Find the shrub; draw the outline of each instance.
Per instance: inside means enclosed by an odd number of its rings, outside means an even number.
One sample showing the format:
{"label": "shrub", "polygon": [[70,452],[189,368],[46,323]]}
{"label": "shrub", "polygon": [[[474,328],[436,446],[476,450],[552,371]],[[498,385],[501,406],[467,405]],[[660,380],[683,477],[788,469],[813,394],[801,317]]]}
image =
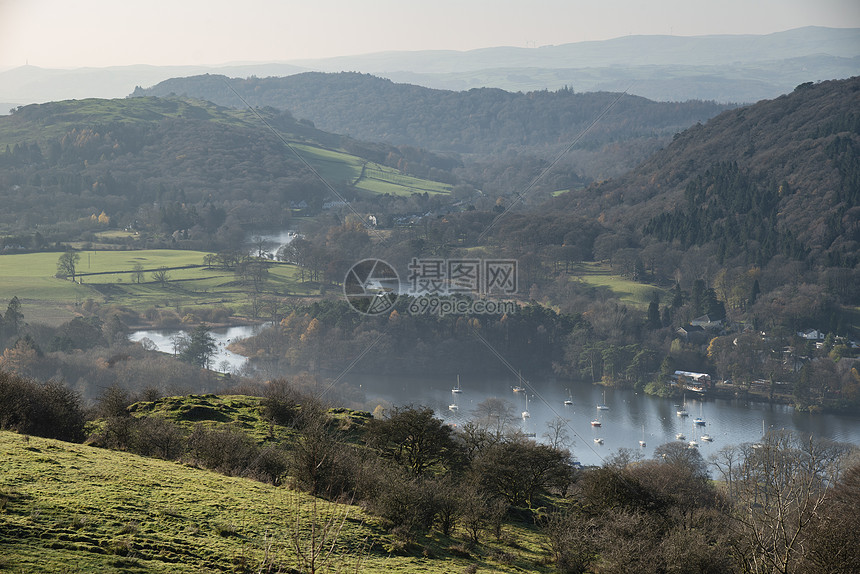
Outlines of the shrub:
{"label": "shrub", "polygon": [[284,451],[279,448],[270,445],[259,450],[257,457],[253,462],[247,473],[251,478],[263,482],[267,482],[277,486],[280,485],[282,479],[286,473],[289,465],[288,457]]}
{"label": "shrub", "polygon": [[303,428],[323,418],[325,411],[318,399],[297,389],[287,379],[276,379],[268,383],[263,392],[264,397],[262,403],[265,417],[275,423],[284,426]]}
{"label": "shrub", "polygon": [[426,532],[431,526],[437,513],[437,502],[432,482],[421,478],[408,477],[401,469],[392,468],[388,477],[380,477],[381,481],[385,483],[386,487],[378,492],[376,498],[370,502],[371,511],[391,524],[393,529],[405,530],[410,533]]}
{"label": "shrub", "polygon": [[180,428],[175,424],[160,417],[155,416],[136,420],[132,442],[132,451],[147,456],[152,456],[168,460],[173,460],[180,457],[184,449],[184,436]]}
{"label": "shrub", "polygon": [[258,448],[251,438],[239,430],[232,429],[214,430],[198,424],[188,438],[187,449],[194,463],[200,466],[231,475],[241,475],[246,471],[258,455]]}
{"label": "shrub", "polygon": [[290,472],[299,487],[317,496],[325,496],[333,499],[354,492],[363,463],[354,456],[350,447],[342,444],[327,425],[320,420],[306,427],[293,448],[290,464]]}
{"label": "shrub", "polygon": [[22,433],[68,441],[79,442],[84,438],[84,430],[85,418],[79,395],[60,382],[52,381],[44,384],[4,372],[0,372],[0,429],[7,429]]}

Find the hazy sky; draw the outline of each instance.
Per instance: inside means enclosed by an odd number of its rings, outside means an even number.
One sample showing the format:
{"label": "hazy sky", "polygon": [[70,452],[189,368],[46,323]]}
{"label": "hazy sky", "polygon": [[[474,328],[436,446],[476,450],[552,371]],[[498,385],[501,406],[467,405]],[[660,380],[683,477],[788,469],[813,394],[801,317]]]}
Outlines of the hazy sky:
{"label": "hazy sky", "polygon": [[44,67],[72,67],[141,64],[216,64],[241,61],[282,61],[394,50],[448,49],[463,50],[503,45],[527,47],[611,38],[633,34],[669,34],[680,35],[770,33],[803,26],[860,27],[860,0],[557,0],[286,0],[282,1],[250,0],[150,0],[142,3],[119,0],[0,0],[0,68],[29,64]]}

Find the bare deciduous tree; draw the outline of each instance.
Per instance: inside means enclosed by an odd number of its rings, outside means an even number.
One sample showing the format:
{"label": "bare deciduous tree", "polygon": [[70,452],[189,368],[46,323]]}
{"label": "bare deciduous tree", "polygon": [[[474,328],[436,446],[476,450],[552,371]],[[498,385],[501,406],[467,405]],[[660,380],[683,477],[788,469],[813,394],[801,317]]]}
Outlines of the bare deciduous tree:
{"label": "bare deciduous tree", "polygon": [[142,283],[144,280],[144,270],[143,266],[140,262],[136,262],[133,266],[133,272],[132,270],[133,278],[134,282],[138,284]]}
{"label": "bare deciduous tree", "polygon": [[564,450],[569,449],[573,442],[568,431],[568,422],[562,417],[558,416],[546,423],[547,431],[543,433],[542,437],[545,438],[552,448],[560,450]]}
{"label": "bare deciduous tree", "polygon": [[151,275],[153,280],[160,283],[163,288],[170,279],[170,274],[167,267],[160,267],[151,273]]}
{"label": "bare deciduous tree", "polygon": [[776,572],[786,574],[796,571],[802,559],[808,531],[813,520],[828,498],[831,487],[838,482],[843,471],[851,448],[845,445],[811,437],[801,437],[789,431],[772,431],[765,436],[761,443],[740,445],[736,455],[722,454],[722,472],[727,472],[728,461],[739,460],[731,474],[732,498],[735,505],[734,521],[737,527],[740,565],[743,571],[754,573]]}
{"label": "bare deciduous tree", "polygon": [[76,276],[76,264],[80,259],[80,255],[76,252],[72,250],[68,250],[59,257],[57,264],[57,277],[66,278],[70,278],[74,283]]}

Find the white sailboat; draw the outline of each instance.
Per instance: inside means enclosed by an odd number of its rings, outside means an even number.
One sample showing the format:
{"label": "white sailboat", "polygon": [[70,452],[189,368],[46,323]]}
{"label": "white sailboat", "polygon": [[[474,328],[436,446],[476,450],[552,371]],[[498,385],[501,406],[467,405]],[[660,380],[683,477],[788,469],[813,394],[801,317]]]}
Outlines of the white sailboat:
{"label": "white sailboat", "polygon": [[686,398],[684,394],[684,398],[682,406],[676,411],[677,416],[682,417],[686,417],[690,415],[686,409]]}
{"label": "white sailboat", "polygon": [[642,426],[642,438],[639,442],[640,447],[646,447],[645,434],[644,423]]}
{"label": "white sailboat", "polygon": [[703,418],[703,405],[700,401],[700,416],[694,419],[694,424],[697,425],[701,426],[705,426],[706,422]]}
{"label": "white sailboat", "polygon": [[696,448],[699,446],[697,441],[695,440],[696,428],[696,424],[695,421],[692,425],[692,432],[691,436],[694,438],[688,442],[688,447],[691,448]]}
{"label": "white sailboat", "polygon": [[603,402],[599,404],[595,407],[599,410],[609,410],[609,408],[606,404],[605,397],[605,389],[603,392]]}
{"label": "white sailboat", "polygon": [[683,431],[680,431],[675,435],[677,440],[685,441],[686,439],[686,437]]}
{"label": "white sailboat", "polygon": [[569,388],[568,390],[569,398],[565,400],[564,401],[564,405],[567,406],[571,406],[573,405],[572,394],[571,395]]}
{"label": "white sailboat", "polygon": [[462,391],[460,387],[460,382],[459,373],[457,376],[457,381],[456,386],[452,389],[452,393],[454,394],[458,394],[462,393]]}
{"label": "white sailboat", "polygon": [[713,442],[713,440],[714,440],[712,436],[706,432],[700,436],[700,440],[704,442]]}
{"label": "white sailboat", "polygon": [[526,394],[525,397],[525,409],[522,413],[522,419],[526,419],[530,417],[530,413],[528,409],[528,394]]}

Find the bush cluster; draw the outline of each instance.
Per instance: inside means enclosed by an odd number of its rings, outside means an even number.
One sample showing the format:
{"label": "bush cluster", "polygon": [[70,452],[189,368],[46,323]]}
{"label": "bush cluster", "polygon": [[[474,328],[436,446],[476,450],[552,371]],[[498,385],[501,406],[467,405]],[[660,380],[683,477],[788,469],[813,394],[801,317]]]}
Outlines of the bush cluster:
{"label": "bush cluster", "polygon": [[0,430],[11,430],[24,434],[77,442],[83,440],[84,436],[85,413],[79,396],[73,391],[60,382],[52,381],[42,383],[5,372],[0,371]]}

